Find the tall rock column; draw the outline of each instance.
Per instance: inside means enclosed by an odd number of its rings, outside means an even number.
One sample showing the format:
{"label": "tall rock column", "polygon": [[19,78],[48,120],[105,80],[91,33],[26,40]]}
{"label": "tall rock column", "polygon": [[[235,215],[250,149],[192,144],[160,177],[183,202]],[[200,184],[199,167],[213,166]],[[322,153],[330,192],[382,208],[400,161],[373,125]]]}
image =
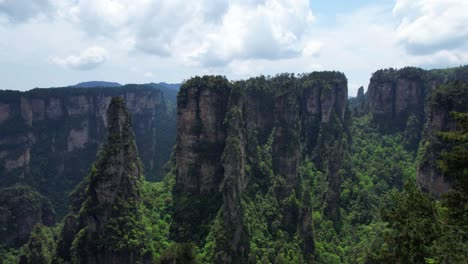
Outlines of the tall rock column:
{"label": "tall rock column", "polygon": [[107,111],[108,131],[107,141],[100,152],[97,160],[92,167],[86,194],[86,199],[82,206],[78,219],[78,232],[73,242],[72,253],[78,263],[136,263],[139,259],[139,244],[134,242],[138,240],[138,221],[139,217],[138,206],[140,199],[140,185],[142,170],[138,155],[130,115],[122,98],[116,96],[111,102]]}
{"label": "tall rock column", "polygon": [[273,135],[272,154],[273,168],[273,172],[285,178],[287,184],[284,195],[289,195],[298,184],[297,176],[299,164],[301,156],[300,149],[300,131],[298,95],[300,89],[298,79],[286,75],[275,78],[273,82],[278,92],[275,97],[274,114],[276,123]]}
{"label": "tall rock column", "polygon": [[236,88],[231,94],[230,106],[225,121],[227,125],[227,135],[226,142],[222,158],[222,162],[224,170],[224,179],[221,188],[223,203],[221,210],[223,224],[222,229],[223,234],[216,244],[216,248],[215,262],[220,264],[223,263],[245,263],[248,258],[249,248],[249,242],[244,220],[244,216],[242,204],[242,197],[247,186],[248,180],[246,176],[246,169],[247,165],[246,156],[246,142],[242,109],[243,100],[241,98],[240,89]]}
{"label": "tall rock column", "polygon": [[302,105],[302,123],[303,129],[302,133],[305,143],[305,154],[313,159],[317,168],[328,175],[328,182],[330,190],[326,198],[327,207],[325,209],[325,214],[336,223],[338,219],[338,208],[341,184],[342,180],[339,172],[342,166],[345,146],[344,140],[347,122],[346,118],[347,104],[347,80],[344,74],[337,72],[315,72],[303,78]]}
{"label": "tall rock column", "polygon": [[417,127],[416,141],[420,140],[420,134],[424,120],[424,107],[426,95],[430,92],[430,86],[428,80],[429,76],[427,72],[419,68],[410,67],[406,67],[399,70],[391,69],[378,70],[372,75],[366,95],[366,99],[369,111],[373,114],[374,120],[383,132],[400,132],[406,130],[408,118],[416,119],[421,125]]}
{"label": "tall rock column", "polygon": [[224,78],[220,76],[204,76],[191,79],[181,87],[178,97],[177,128],[178,132],[175,156],[176,160],[177,178],[177,183],[183,190],[193,194],[208,193],[216,191],[222,181],[223,170],[220,162],[226,136],[226,130],[224,126],[224,119],[226,115],[230,90],[229,82]]}
{"label": "tall rock column", "polygon": [[175,149],[176,173],[176,182],[173,192],[174,201],[172,230],[171,235],[175,241],[203,241],[209,230],[210,221],[214,218],[222,203],[220,187],[224,178],[224,170],[221,160],[226,138],[226,129],[224,124],[232,85],[227,79],[221,76],[205,76],[192,78],[182,85],[178,95],[177,110],[177,141]]}

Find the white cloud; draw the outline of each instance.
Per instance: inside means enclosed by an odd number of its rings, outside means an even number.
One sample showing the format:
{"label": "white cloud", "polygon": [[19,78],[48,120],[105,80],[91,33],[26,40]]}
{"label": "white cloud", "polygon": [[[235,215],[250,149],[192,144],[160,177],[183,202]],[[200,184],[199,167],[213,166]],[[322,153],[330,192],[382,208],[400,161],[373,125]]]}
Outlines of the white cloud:
{"label": "white cloud", "polygon": [[27,0],[0,0],[0,18],[4,17],[8,22],[17,23],[21,23],[40,16],[45,16],[53,11],[53,5],[52,0],[33,0],[35,1]]}
{"label": "white cloud", "polygon": [[393,9],[393,13],[400,21],[397,31],[397,38],[400,42],[411,54],[420,55],[436,54],[444,50],[452,50],[452,56],[460,56],[461,51],[465,53],[468,51],[468,1],[464,0],[398,0]]}
{"label": "white cloud", "polygon": [[308,30],[314,19],[310,10],[308,1],[292,1],[294,2],[269,0],[260,2],[250,6],[245,6],[245,4],[231,4],[229,10],[224,16],[220,25],[216,26],[213,30],[206,32],[207,37],[203,39],[194,51],[188,58],[202,65],[223,65],[235,59],[260,59],[275,60],[300,56],[310,38],[310,33]]}
{"label": "white cloud", "polygon": [[[191,76],[203,74],[222,74],[231,79],[246,78],[260,74],[273,75],[282,72],[302,73],[317,70],[338,70],[345,73],[350,82],[349,89],[351,95],[355,95],[357,87],[367,84],[372,72],[385,67],[421,66],[425,68],[455,66],[468,63],[468,42],[467,0],[382,0],[339,15],[330,15],[311,11],[309,0],[200,0],[194,1],[169,0],[0,0],[0,66],[10,70],[15,63],[19,75],[8,74],[7,83],[14,85],[23,81],[33,87],[42,79],[42,86],[61,77],[64,84],[68,78],[72,84],[82,78],[119,79],[119,82],[139,83],[146,76],[150,78],[162,76],[163,81],[178,82]],[[41,73],[31,70],[29,81],[18,78],[27,67],[34,69],[41,68]],[[43,65],[49,57],[52,64]],[[84,71],[67,71],[66,68],[76,69]],[[105,62],[107,67],[97,67]],[[112,53],[112,61],[107,60]],[[55,65],[65,66],[58,69]]]}
{"label": "white cloud", "polygon": [[310,40],[312,41],[308,41],[304,46],[304,48],[302,52],[304,56],[314,56],[319,55],[321,48],[322,50],[323,44],[324,43],[314,40]]}
{"label": "white cloud", "polygon": [[346,14],[337,15],[335,24],[327,27],[319,26],[314,26],[313,30],[315,38],[322,43],[319,54],[310,58],[302,58],[307,62],[298,65],[302,68],[308,70],[335,70],[344,72],[347,77],[349,82],[348,89],[350,95],[355,96],[358,88],[361,86],[366,86],[372,73],[379,69],[389,67],[403,67],[407,62],[407,57],[403,48],[399,47],[394,33],[397,23],[393,22],[393,17],[391,11],[392,6],[370,5]]}
{"label": "white cloud", "polygon": [[62,58],[58,57],[51,59],[51,62],[58,65],[73,69],[82,70],[88,70],[93,69],[97,67],[103,63],[108,59],[108,52],[104,48],[97,46],[93,46],[83,50],[79,55],[70,55],[66,57]]}
{"label": "white cloud", "polygon": [[155,75],[151,72],[145,72],[144,75],[144,77],[149,78],[153,78],[154,76]]}
{"label": "white cloud", "polygon": [[209,0],[193,1],[178,0],[164,1],[134,0],[79,0],[74,7],[70,7],[72,20],[77,21],[89,35],[105,35],[120,41],[125,37],[126,46],[142,52],[163,57],[172,57],[187,65],[216,67],[225,65],[236,59],[264,59],[275,60],[300,56],[303,51],[309,54],[318,52],[317,42],[313,48],[309,42],[310,34],[309,29],[314,20],[308,0],[287,1],[283,0],[225,0],[213,1]]}

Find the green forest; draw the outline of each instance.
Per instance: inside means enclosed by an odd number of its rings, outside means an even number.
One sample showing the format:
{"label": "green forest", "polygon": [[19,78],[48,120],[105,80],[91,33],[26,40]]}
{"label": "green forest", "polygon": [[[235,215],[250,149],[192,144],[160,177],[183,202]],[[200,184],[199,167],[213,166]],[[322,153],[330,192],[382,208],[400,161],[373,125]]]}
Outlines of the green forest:
{"label": "green forest", "polygon": [[[422,91],[424,103],[392,102],[391,112],[377,112],[368,101],[378,97],[371,94],[348,102],[346,76],[337,72],[324,72],[300,75],[284,74],[232,82],[221,76],[194,77],[183,84],[178,96],[178,139],[165,166],[166,173],[161,181],[148,181],[156,177],[146,175],[137,149],[131,117],[121,98],[113,99],[107,113],[110,122],[105,143],[88,173],[68,196],[68,213],[54,225],[55,212],[49,200],[32,188],[17,184],[1,190],[0,198],[0,236],[7,234],[8,229],[19,228],[19,223],[3,216],[5,211],[18,218],[35,212],[40,208],[42,220],[35,225],[27,239],[0,245],[0,263],[30,263],[39,264],[62,263],[115,263],[116,258],[129,263],[279,263],[321,263],[325,264],[356,263],[462,263],[468,261],[468,87],[466,66],[454,69],[427,71],[415,68],[380,70],[373,75],[370,86],[378,88],[389,82],[397,93],[399,80],[411,82]],[[419,186],[418,175],[430,169],[437,172],[451,186],[447,193],[434,193]],[[187,170],[188,180],[184,180],[181,166],[188,160],[183,152],[184,142],[188,142],[194,161]],[[207,183],[204,172],[222,170],[220,178]],[[429,86],[430,82],[439,84],[434,91]],[[399,113],[396,104],[405,105]],[[207,189],[208,183],[216,185],[214,189]],[[195,163],[206,164],[196,168]]]}

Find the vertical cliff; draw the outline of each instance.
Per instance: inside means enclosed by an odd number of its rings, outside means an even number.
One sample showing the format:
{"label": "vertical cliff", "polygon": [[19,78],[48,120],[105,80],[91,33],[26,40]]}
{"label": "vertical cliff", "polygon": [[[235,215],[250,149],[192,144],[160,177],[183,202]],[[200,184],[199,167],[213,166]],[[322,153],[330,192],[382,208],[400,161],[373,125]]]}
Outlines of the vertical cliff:
{"label": "vertical cliff", "polygon": [[0,176],[0,188],[20,182],[30,185],[51,200],[59,215],[64,215],[66,195],[86,175],[98,149],[105,139],[107,121],[106,110],[113,96],[122,96],[126,101],[129,111],[134,115],[133,124],[145,171],[155,179],[162,177],[164,163],[168,160],[175,137],[175,113],[170,109],[164,96],[159,90],[151,87],[136,85],[129,85],[117,88],[70,88],[36,89],[27,92],[9,91],[0,91]]}
{"label": "vertical cliff", "polygon": [[36,224],[42,224],[47,226],[51,226],[55,224],[55,212],[47,198],[34,191],[30,187],[24,186],[12,186],[14,187],[5,188],[0,191],[0,243],[8,247],[14,247],[18,248],[27,242],[30,234]]}
{"label": "vertical cliff", "polygon": [[364,115],[368,112],[366,98],[364,91],[364,87],[362,85],[358,90],[356,97],[348,99],[348,103],[351,113],[352,111],[353,116],[359,117]]}
{"label": "vertical cliff", "polygon": [[222,77],[205,77],[200,78],[198,77],[188,80],[179,93],[178,97],[177,120],[177,141],[175,157],[176,159],[177,181],[183,190],[195,194],[216,192],[222,180],[223,171],[220,160],[226,136],[226,131],[224,123],[229,98],[230,84]]}
{"label": "vertical cliff", "polygon": [[371,78],[367,93],[366,94],[369,110],[374,116],[382,128],[387,131],[404,131],[407,120],[410,115],[414,115],[423,125],[424,113],[424,107],[426,96],[430,91],[430,87],[426,71],[418,68],[407,67],[399,70],[392,69],[380,70],[374,73]]}
{"label": "vertical cliff", "polygon": [[441,153],[446,146],[437,134],[442,131],[450,131],[455,129],[456,125],[449,112],[453,111],[466,112],[466,89],[465,85],[468,79],[468,66],[461,67],[427,71],[417,68],[408,67],[398,70],[393,69],[379,70],[373,74],[366,95],[369,111],[373,115],[374,123],[378,125],[382,134],[393,133],[401,134],[404,144],[409,150],[416,151],[419,146],[417,176],[417,182],[420,188],[437,196],[448,192],[454,180],[443,176],[437,164]]}
{"label": "vertical cliff", "polygon": [[207,233],[211,221],[221,205],[221,195],[218,190],[223,179],[224,171],[221,160],[226,138],[226,128],[224,122],[227,109],[231,84],[224,78],[220,76],[205,76],[190,79],[182,86],[178,95],[177,110],[177,143],[175,149],[176,184],[174,190],[175,202],[173,216],[175,223],[172,235],[176,241],[183,241],[188,240],[201,241]]}
{"label": "vertical cliff", "polygon": [[249,235],[246,229],[246,222],[243,216],[242,198],[246,189],[248,183],[247,172],[246,173],[247,159],[246,132],[243,126],[244,124],[243,115],[241,110],[243,106],[241,99],[240,89],[234,88],[231,94],[230,99],[229,111],[226,116],[225,122],[227,126],[227,136],[222,158],[222,165],[224,169],[224,178],[221,184],[222,199],[223,203],[221,209],[222,228],[224,236],[217,241],[216,248],[215,263],[241,263],[248,258],[249,252],[248,242],[249,240]]}
{"label": "vertical cliff", "polygon": [[307,146],[308,154],[312,159],[319,170],[326,172],[330,190],[325,200],[327,204],[325,210],[325,214],[337,223],[339,217],[338,212],[338,205],[340,192],[340,188],[342,180],[339,174],[342,166],[344,154],[344,149],[346,146],[345,133],[347,129],[347,99],[347,79],[343,74],[332,72],[325,72],[323,73],[314,73],[309,77],[305,91],[318,91],[318,95],[312,96],[304,96],[305,100],[314,100],[318,96],[320,99],[319,108],[310,107],[305,107],[306,110],[304,126],[311,129],[304,130],[304,136],[309,145]]}
{"label": "vertical cliff", "polygon": [[[107,140],[98,155],[97,161],[93,164],[87,183],[85,198],[76,220],[71,216],[67,217],[62,232],[63,237],[59,244],[59,257],[66,261],[71,261],[66,257],[71,257],[72,262],[83,263],[136,263],[141,260],[140,250],[141,246],[139,241],[142,230],[139,222],[140,186],[142,180],[142,168],[138,156],[130,115],[122,98],[114,97],[111,102],[106,115],[108,127]],[[69,243],[71,237],[70,233],[74,233],[73,242]],[[65,248],[71,244],[71,248]]]}
{"label": "vertical cliff", "polygon": [[439,161],[443,152],[449,150],[451,146],[439,136],[439,132],[453,131],[457,129],[456,121],[451,115],[452,112],[468,113],[468,82],[458,82],[438,87],[433,93],[428,103],[427,122],[424,131],[419,160],[417,175],[417,180],[418,186],[424,190],[430,192],[437,197],[450,191],[455,180],[443,174],[439,166]]}
{"label": "vertical cliff", "polygon": [[404,144],[409,149],[415,151],[418,147],[428,111],[427,107],[428,99],[433,91],[443,84],[456,81],[466,82],[468,70],[468,66],[454,68],[430,70],[424,70],[419,68],[407,67],[397,70],[391,68],[377,71],[372,75],[366,95],[366,99],[368,111],[373,115],[375,123],[378,125],[383,133],[404,133]]}
{"label": "vertical cliff", "polygon": [[[221,77],[197,77],[187,81],[182,87],[178,97],[178,133],[176,151],[176,184],[173,191],[174,203],[174,221],[172,229],[174,238],[180,242],[194,241],[205,251],[208,258],[217,263],[251,263],[260,253],[257,248],[268,247],[267,241],[285,240],[284,245],[274,247],[279,252],[288,252],[288,245],[295,245],[300,262],[310,262],[314,251],[311,210],[310,180],[299,173],[300,164],[306,159],[313,159],[316,167],[327,175],[330,187],[325,214],[335,221],[338,217],[339,190],[341,181],[339,172],[342,162],[346,124],[347,80],[343,74],[334,72],[310,73],[299,77],[287,74],[282,74],[272,78],[260,77],[233,83]],[[269,209],[261,204],[268,200],[277,206]],[[265,240],[258,240],[260,234],[272,233],[271,237]]]}

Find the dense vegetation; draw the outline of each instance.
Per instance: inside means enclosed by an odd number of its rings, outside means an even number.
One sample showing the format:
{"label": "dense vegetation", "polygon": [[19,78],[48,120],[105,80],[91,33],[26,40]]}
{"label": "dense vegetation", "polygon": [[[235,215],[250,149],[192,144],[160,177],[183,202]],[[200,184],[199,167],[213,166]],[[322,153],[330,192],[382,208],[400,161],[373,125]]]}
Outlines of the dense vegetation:
{"label": "dense vegetation", "polygon": [[[130,262],[141,263],[355,263],[466,263],[468,256],[468,118],[467,112],[468,88],[463,80],[463,68],[430,72],[446,81],[462,78],[439,87],[429,96],[426,107],[444,112],[450,122],[449,129],[436,132],[433,139],[426,136],[419,146],[423,123],[414,115],[407,115],[403,129],[383,130],[376,116],[366,111],[364,98],[354,102],[361,107],[352,113],[336,104],[325,122],[322,113],[310,116],[305,112],[314,108],[307,99],[320,86],[320,108],[325,109],[328,96],[338,94],[341,86],[347,84],[344,75],[334,72],[316,73],[297,77],[287,74],[270,77],[259,77],[232,83],[221,77],[194,78],[183,87],[178,101],[189,105],[188,88],[230,89],[226,115],[224,121],[226,137],[223,145],[207,144],[198,145],[196,150],[212,161],[222,163],[225,177],[215,193],[187,193],[179,183],[174,154],[166,165],[167,173],[161,182],[150,182],[136,176],[141,165],[133,155],[127,156],[124,163],[115,162],[116,153],[133,153],[134,143],[130,125],[124,137],[110,137],[86,179],[70,194],[69,215],[53,228],[38,224],[20,248],[1,246],[0,263],[78,263],[81,257],[95,254],[100,250],[109,249],[120,257],[132,256]],[[417,168],[427,161],[429,153],[440,172],[453,183],[452,190],[438,199],[421,190],[415,185]],[[429,78],[426,71],[406,67],[402,72],[391,69],[377,72],[373,78],[393,80],[396,75],[412,79]],[[18,186],[0,195],[0,201],[12,193],[19,193],[18,205],[24,201],[50,208],[43,196]],[[121,189],[107,189],[103,182],[112,178],[111,169],[122,165],[126,172]],[[95,190],[100,188],[119,197],[112,205],[98,203]],[[94,218],[107,220],[103,232],[92,233]],[[297,178],[287,177],[291,167],[297,171]],[[0,202],[0,212],[5,209]]]}
{"label": "dense vegetation", "polygon": [[55,212],[48,199],[38,193],[28,186],[23,186],[20,185],[2,189],[0,193],[0,245],[17,248],[24,244],[29,239],[29,234],[33,229],[35,223],[43,223],[46,225],[50,226],[55,224]]}

